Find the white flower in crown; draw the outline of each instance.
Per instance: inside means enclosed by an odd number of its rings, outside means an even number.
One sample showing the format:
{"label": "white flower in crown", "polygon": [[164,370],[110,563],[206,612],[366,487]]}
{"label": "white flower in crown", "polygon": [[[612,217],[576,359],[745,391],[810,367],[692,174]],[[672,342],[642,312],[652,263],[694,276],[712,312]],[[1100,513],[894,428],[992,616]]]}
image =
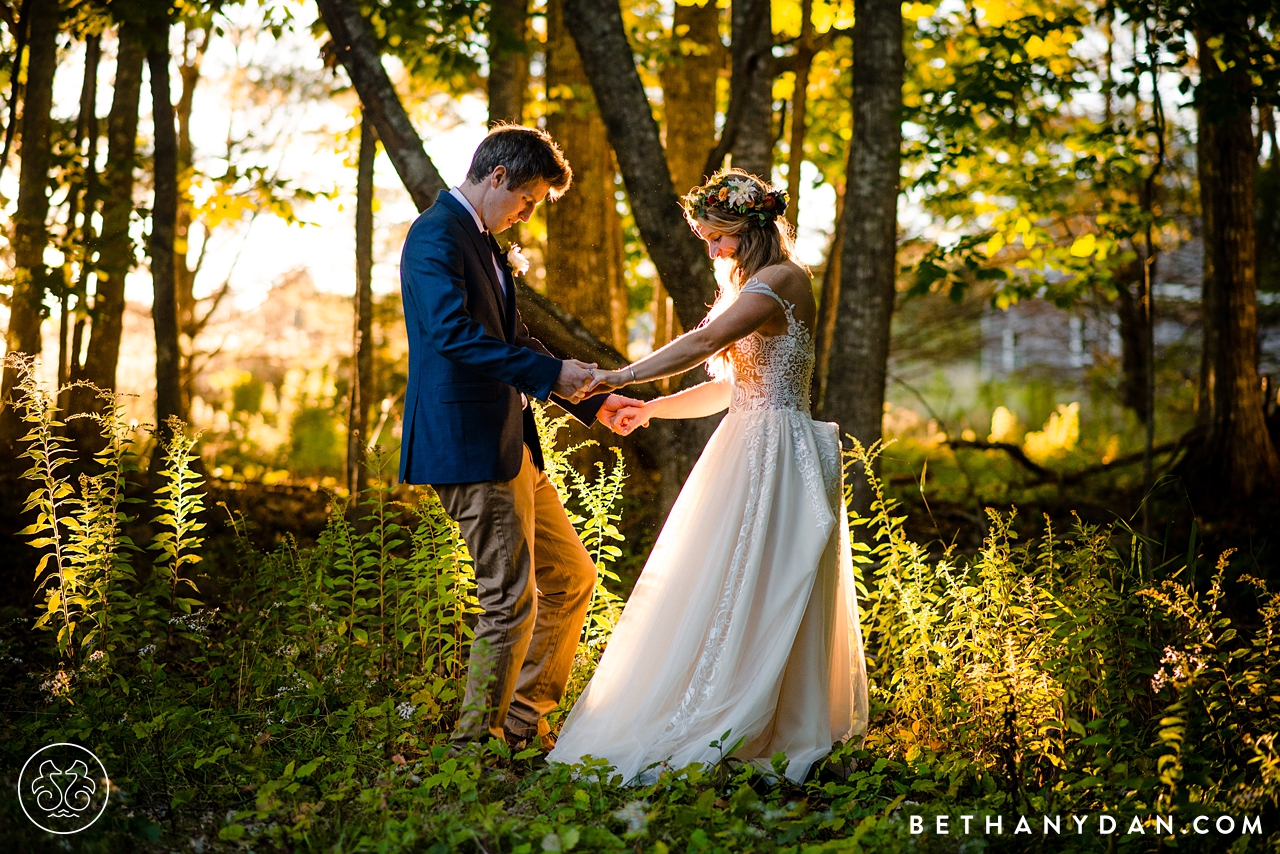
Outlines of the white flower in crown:
{"label": "white flower in crown", "polygon": [[522,275],[529,270],[530,263],[527,257],[521,253],[519,244],[512,244],[507,252],[506,259],[513,272],[517,276]]}
{"label": "white flower in crown", "polygon": [[749,205],[754,201],[754,189],[751,183],[741,180],[732,180],[726,183],[726,186],[729,191],[727,201],[730,206]]}

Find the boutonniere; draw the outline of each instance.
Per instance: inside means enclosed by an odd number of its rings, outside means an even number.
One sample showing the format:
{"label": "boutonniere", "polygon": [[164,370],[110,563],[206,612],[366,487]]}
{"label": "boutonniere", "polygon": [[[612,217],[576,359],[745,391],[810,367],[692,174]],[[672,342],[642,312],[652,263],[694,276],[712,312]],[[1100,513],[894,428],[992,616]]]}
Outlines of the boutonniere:
{"label": "boutonniere", "polygon": [[506,261],[515,276],[520,276],[527,272],[530,266],[530,262],[526,256],[522,254],[520,244],[512,244],[506,254]]}

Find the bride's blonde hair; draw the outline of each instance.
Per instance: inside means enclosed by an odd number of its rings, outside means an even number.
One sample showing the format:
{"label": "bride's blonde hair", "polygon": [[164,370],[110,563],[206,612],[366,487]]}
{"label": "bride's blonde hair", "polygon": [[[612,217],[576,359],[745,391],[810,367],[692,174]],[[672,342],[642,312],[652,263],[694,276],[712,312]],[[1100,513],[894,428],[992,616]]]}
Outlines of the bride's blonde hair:
{"label": "bride's blonde hair", "polygon": [[[754,175],[737,168],[719,171],[699,187],[692,190],[681,199],[685,216],[691,227],[698,225],[725,235],[739,237],[739,243],[731,258],[729,285],[720,287],[715,301],[701,325],[705,325],[725,310],[736,298],[744,285],[761,270],[788,260],[798,264],[794,256],[795,237],[793,228],[783,215],[787,206],[787,194]],[[707,369],[714,379],[725,379],[731,372],[725,348],[707,361]]]}

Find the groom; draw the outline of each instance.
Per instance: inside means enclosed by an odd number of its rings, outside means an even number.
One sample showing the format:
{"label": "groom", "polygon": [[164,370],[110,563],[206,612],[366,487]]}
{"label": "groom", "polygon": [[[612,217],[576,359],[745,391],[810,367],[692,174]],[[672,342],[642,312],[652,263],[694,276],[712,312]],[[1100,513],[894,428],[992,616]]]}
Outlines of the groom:
{"label": "groom", "polygon": [[615,394],[586,397],[593,365],[555,358],[528,331],[517,313],[513,273],[492,234],[528,220],[539,202],[558,199],[568,188],[573,174],[558,145],[542,130],[500,124],[477,147],[464,184],[438,195],[435,204],[417,218],[406,237],[401,264],[402,295],[410,349],[400,469],[402,483],[432,484],[446,511],[458,524],[474,562],[478,598],[483,611],[476,623],[462,713],[452,736],[457,746],[498,736],[513,744],[532,742],[546,750],[553,746],[545,718],[564,693],[597,572],[547,477],[529,399],[558,398],[557,403],[586,425],[598,418],[613,430],[618,409],[635,402]]}

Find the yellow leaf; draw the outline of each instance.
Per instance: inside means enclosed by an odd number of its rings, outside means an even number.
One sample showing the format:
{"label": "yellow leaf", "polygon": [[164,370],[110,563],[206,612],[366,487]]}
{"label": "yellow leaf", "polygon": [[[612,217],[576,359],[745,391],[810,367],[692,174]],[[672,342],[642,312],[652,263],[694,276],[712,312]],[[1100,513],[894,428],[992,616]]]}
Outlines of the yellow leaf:
{"label": "yellow leaf", "polygon": [[1048,47],[1044,41],[1038,36],[1034,35],[1024,43],[1024,47],[1029,58],[1035,58],[1046,55],[1049,51]]}
{"label": "yellow leaf", "polygon": [[983,13],[984,20],[987,25],[994,27],[1000,27],[1010,19],[1018,16],[1016,11],[1010,10],[1008,0],[977,0],[976,5]]}
{"label": "yellow leaf", "polygon": [[984,249],[985,255],[989,258],[993,257],[1005,246],[1006,242],[1005,238],[1003,234],[997,233],[988,241]]}
{"label": "yellow leaf", "polygon": [[936,6],[927,3],[907,2],[902,4],[902,14],[905,19],[911,21],[916,21],[933,15],[936,11]]}
{"label": "yellow leaf", "polygon": [[1017,220],[1014,230],[1018,233],[1025,234],[1029,232],[1031,225],[1029,219],[1024,216]]}
{"label": "yellow leaf", "polygon": [[1094,253],[1096,246],[1096,238],[1091,232],[1076,239],[1073,243],[1070,249],[1070,253],[1073,257],[1086,258]]}

